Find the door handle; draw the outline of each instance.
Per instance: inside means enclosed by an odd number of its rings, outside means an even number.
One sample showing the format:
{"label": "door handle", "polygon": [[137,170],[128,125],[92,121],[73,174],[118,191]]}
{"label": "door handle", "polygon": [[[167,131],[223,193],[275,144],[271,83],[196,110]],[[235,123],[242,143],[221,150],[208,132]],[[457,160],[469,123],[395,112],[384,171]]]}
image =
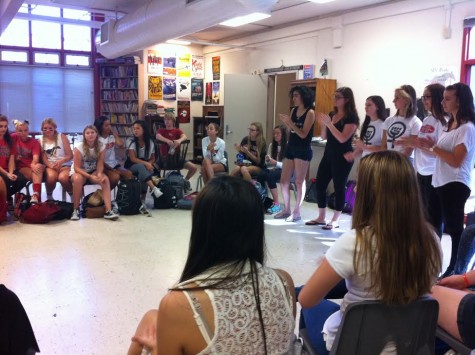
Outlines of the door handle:
{"label": "door handle", "polygon": [[225,134],[228,135],[232,133],[234,133],[230,130],[229,129],[229,125],[226,125]]}

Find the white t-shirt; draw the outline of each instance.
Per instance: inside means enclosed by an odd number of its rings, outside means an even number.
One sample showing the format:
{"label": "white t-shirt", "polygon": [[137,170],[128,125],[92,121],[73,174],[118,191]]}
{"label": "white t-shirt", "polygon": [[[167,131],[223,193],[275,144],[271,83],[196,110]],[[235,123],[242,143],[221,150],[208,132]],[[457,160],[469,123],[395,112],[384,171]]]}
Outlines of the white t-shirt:
{"label": "white t-shirt", "polygon": [[202,139],[202,153],[204,158],[208,158],[209,159],[214,163],[220,163],[226,165],[227,161],[224,155],[225,149],[225,141],[217,136],[214,149],[214,154],[207,150],[207,148],[210,143],[210,138],[207,136]]}
{"label": "white t-shirt", "polygon": [[[365,145],[377,146],[381,146],[382,140],[383,125],[384,123],[382,120],[378,119],[374,121],[370,121],[365,135],[362,139]],[[372,152],[366,149],[363,149],[362,156],[363,157],[371,153]]]}
{"label": "white t-shirt", "polygon": [[[402,137],[407,137],[411,135],[418,135],[418,134],[422,125],[421,121],[416,115],[411,118],[407,118],[400,116],[394,116],[385,120],[383,126],[383,130],[386,131],[387,139],[387,150],[395,150],[401,153],[405,148],[402,146],[394,144],[394,141]],[[413,153],[410,155],[413,156]]]}
{"label": "white t-shirt", "polygon": [[[421,175],[426,176],[433,175],[435,170],[436,159],[435,155],[428,153],[421,149],[415,148],[415,167],[417,172]],[[419,132],[418,137],[429,138],[435,142],[437,142],[442,132],[444,127],[441,122],[437,119],[430,113],[423,121],[422,126]]]}
{"label": "white t-shirt", "polygon": [[[40,136],[38,139],[42,149],[46,154],[47,158],[49,162],[54,163],[60,160],[64,159],[66,154],[62,138],[62,134],[58,132],[57,137],[57,143],[53,142],[49,143],[44,142],[44,136]],[[70,165],[70,163],[66,163],[63,165]]]}
{"label": "white t-shirt", "polygon": [[109,136],[105,138],[101,136],[99,136],[99,142],[101,142],[105,148],[105,159],[104,163],[108,165],[109,167],[114,168],[118,165],[119,165],[119,163],[116,158],[115,153],[115,138],[113,135],[109,135]]}
{"label": "white t-shirt", "polygon": [[432,185],[435,187],[439,187],[447,184],[451,182],[461,182],[471,189],[472,172],[474,165],[475,141],[475,127],[473,123],[468,122],[449,132],[443,131],[440,136],[437,142],[437,146],[442,149],[447,151],[452,152],[457,145],[464,144],[467,150],[467,154],[460,167],[456,168],[448,164],[437,156],[436,160],[435,171],[432,180]]}
{"label": "white t-shirt", "polygon": [[[82,157],[82,169],[84,169],[87,173],[91,173],[97,169],[97,162],[99,157],[95,155],[94,148],[89,148],[89,153],[90,155],[88,160],[86,157],[83,148],[83,146],[82,141],[76,148],[75,146],[75,150],[79,151]],[[99,154],[104,150],[104,146],[100,143],[99,144]],[[71,168],[70,175],[74,174],[75,173],[74,166],[74,160]]]}
{"label": "white t-shirt", "polygon": [[[137,158],[148,161],[155,152],[155,146],[152,140],[150,140],[150,145],[148,157],[145,157],[145,146],[140,148],[139,149]],[[134,150],[136,153],[136,145],[133,138],[128,138],[126,144],[127,151],[128,150]]]}

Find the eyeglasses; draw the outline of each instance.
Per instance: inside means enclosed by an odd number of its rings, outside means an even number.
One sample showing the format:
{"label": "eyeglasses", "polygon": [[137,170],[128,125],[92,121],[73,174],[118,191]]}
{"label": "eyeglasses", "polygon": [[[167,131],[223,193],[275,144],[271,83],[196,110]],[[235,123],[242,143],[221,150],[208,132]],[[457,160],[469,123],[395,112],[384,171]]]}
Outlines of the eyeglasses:
{"label": "eyeglasses", "polygon": [[422,101],[423,100],[426,100],[432,97],[430,96],[426,96],[425,95],[421,96]]}
{"label": "eyeglasses", "polygon": [[344,99],[344,96],[338,95],[334,95],[334,98],[335,100]]}
{"label": "eyeglasses", "polygon": [[54,128],[44,128],[41,130],[46,131],[54,131]]}
{"label": "eyeglasses", "polygon": [[249,128],[247,129],[250,131],[254,131],[252,132],[257,131],[257,129]]}

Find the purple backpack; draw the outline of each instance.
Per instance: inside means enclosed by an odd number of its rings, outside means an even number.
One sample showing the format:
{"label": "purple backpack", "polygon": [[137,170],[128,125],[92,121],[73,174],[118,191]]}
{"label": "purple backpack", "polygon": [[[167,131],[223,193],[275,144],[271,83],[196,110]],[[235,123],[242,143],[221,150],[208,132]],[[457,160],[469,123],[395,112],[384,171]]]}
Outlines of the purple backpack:
{"label": "purple backpack", "polygon": [[350,180],[349,180],[346,185],[345,200],[345,204],[343,208],[343,212],[351,214],[353,210],[355,202],[356,194],[355,187],[356,189],[356,181]]}

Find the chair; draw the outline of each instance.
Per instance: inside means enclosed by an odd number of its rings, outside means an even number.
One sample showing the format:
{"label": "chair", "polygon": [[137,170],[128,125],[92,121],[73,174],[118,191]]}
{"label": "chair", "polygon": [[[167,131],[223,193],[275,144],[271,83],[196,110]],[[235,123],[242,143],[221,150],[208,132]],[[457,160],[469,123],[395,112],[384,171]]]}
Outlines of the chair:
{"label": "chair", "polygon": [[[219,172],[215,173],[215,176],[229,175],[229,166],[228,155],[227,151],[224,151],[224,157],[226,158],[226,162],[225,171],[223,172]],[[203,180],[201,171],[197,180],[196,187],[195,191],[199,191],[202,188],[203,184]]]}
{"label": "chair", "polygon": [[[175,154],[166,154],[162,155],[160,149],[158,149],[159,154],[158,155],[158,159],[155,164],[155,166],[164,171],[176,171],[181,172],[179,171],[183,169],[186,162],[187,153],[190,140],[186,140],[180,143],[180,147],[176,150]],[[158,142],[158,148],[165,143]]]}
{"label": "chair", "polygon": [[[358,355],[379,355],[388,343],[392,341],[397,350],[397,354],[407,354],[428,355],[434,353],[436,331],[438,312],[438,302],[429,296],[425,296],[408,305],[385,305],[378,301],[367,301],[350,304],[346,309],[329,355],[351,354]],[[314,354],[308,334],[305,328],[300,330],[300,335],[304,342],[305,347],[309,350],[310,354]]]}

